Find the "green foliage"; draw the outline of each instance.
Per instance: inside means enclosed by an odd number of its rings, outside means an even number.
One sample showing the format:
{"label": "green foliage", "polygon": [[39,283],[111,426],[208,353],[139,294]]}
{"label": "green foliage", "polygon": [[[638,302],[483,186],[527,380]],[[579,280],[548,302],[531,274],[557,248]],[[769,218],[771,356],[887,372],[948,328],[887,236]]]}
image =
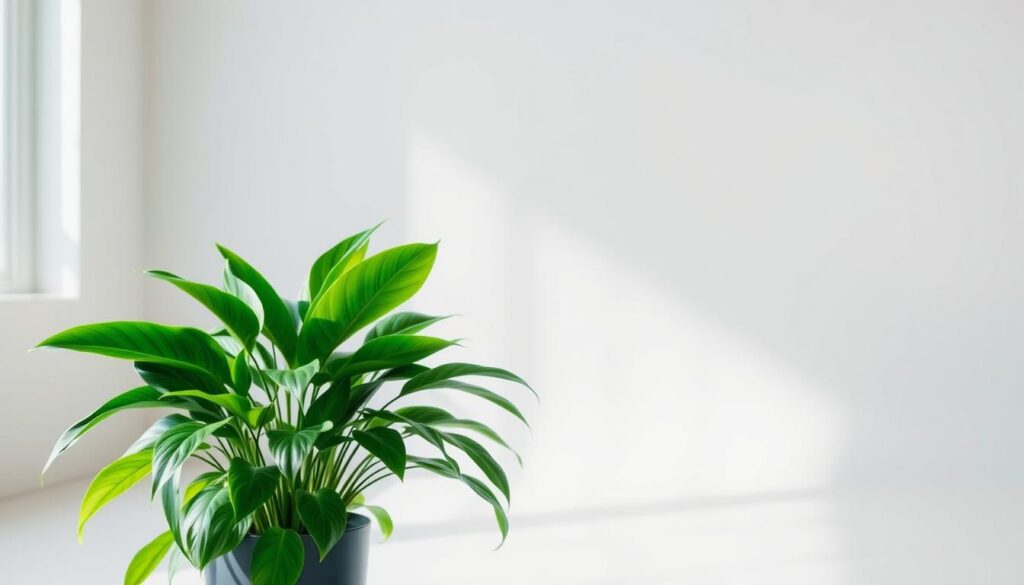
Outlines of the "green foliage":
{"label": "green foliage", "polygon": [[[363,510],[373,516],[386,538],[393,532],[392,518],[382,507],[366,503],[364,492],[381,481],[403,479],[408,469],[419,469],[458,481],[492,507],[503,542],[508,530],[509,481],[499,459],[467,432],[520,458],[491,427],[436,407],[409,403],[423,391],[454,391],[482,398],[524,422],[525,416],[508,396],[462,379],[476,377],[528,385],[508,370],[465,363],[421,364],[458,343],[419,332],[448,317],[405,311],[390,313],[421,289],[434,263],[438,244],[408,244],[365,257],[373,228],[346,238],[317,258],[309,272],[300,300],[284,299],[255,268],[232,251],[218,245],[225,262],[223,287],[192,282],[160,270],[148,273],[180,289],[208,309],[217,322],[211,334],[194,328],[125,321],[78,326],[48,338],[38,345],[131,360],[145,385],[117,395],[68,429],[57,442],[43,470],[100,422],[125,409],[169,407],[177,411],[157,421],[116,461],[102,469],[87,489],[79,516],[79,536],[88,518],[126,490],[152,474],[152,491],[162,505],[169,530],[141,548],[129,566],[124,583],[141,583],[168,553],[200,568],[234,548],[250,532],[262,535],[254,552],[252,579],[254,584],[293,585],[301,573],[305,555],[298,533],[310,533],[323,559],[343,536],[350,511]],[[211,468],[190,481],[181,479],[184,464],[192,458]],[[479,470],[481,479],[462,471],[469,466]],[[367,328],[361,344],[355,335]]]}

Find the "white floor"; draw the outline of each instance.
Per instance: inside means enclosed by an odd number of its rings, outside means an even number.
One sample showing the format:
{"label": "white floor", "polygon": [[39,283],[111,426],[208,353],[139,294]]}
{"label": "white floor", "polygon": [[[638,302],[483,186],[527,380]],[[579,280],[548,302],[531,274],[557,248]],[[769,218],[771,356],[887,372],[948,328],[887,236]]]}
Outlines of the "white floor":
{"label": "white floor", "polygon": [[[684,501],[513,518],[514,529],[508,544],[498,552],[491,551],[495,542],[492,527],[483,522],[449,527],[402,525],[399,517],[395,539],[371,550],[371,585],[414,582],[420,585],[540,584],[623,585],[775,583],[782,584],[1024,584],[1024,492],[965,492],[811,493]],[[0,501],[0,583],[103,585],[120,583],[125,565],[135,549],[162,529],[159,510],[148,503],[144,490],[137,489],[99,514],[87,528],[84,546],[76,543],[73,526],[84,483],[74,483]],[[174,583],[196,585],[202,581],[195,572],[179,574]],[[158,574],[149,582],[166,583],[166,574]]]}

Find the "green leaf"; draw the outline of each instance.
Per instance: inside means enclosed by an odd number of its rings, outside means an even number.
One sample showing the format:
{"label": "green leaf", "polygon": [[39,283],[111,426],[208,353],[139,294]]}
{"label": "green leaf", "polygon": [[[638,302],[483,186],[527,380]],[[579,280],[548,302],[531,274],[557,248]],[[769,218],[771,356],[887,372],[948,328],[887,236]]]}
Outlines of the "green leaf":
{"label": "green leaf", "polygon": [[254,312],[240,299],[213,286],[189,281],[165,271],[148,271],[149,275],[172,284],[198,301],[218,317],[236,339],[247,349],[251,349],[254,341],[260,330],[260,323]]}
{"label": "green leaf", "polygon": [[99,509],[126,491],[150,473],[154,454],[149,449],[125,456],[115,461],[104,468],[97,474],[88,487],[82,501],[79,514],[78,527],[78,538],[81,543],[84,525]]}
{"label": "green leaf", "polygon": [[276,490],[281,476],[280,470],[275,466],[266,466],[257,468],[245,460],[237,458],[231,460],[227,475],[230,501],[233,507],[236,519],[240,519],[251,514],[270,499]]}
{"label": "green leaf", "polygon": [[357,350],[335,375],[335,379],[353,376],[368,372],[388,369],[411,364],[457,343],[434,337],[398,334],[379,337],[368,342]]}
{"label": "green leaf", "polygon": [[184,507],[184,519],[185,537],[190,549],[192,559],[201,570],[212,560],[232,550],[242,541],[252,521],[249,517],[237,520],[230,502],[227,487],[221,484],[211,484],[206,487]]}
{"label": "green leaf", "polygon": [[248,410],[253,406],[250,400],[246,397],[235,394],[211,394],[198,390],[182,390],[163,394],[163,398],[190,397],[198,398],[212,403],[223,408],[231,414],[240,417],[244,419]]}
{"label": "green leaf", "polygon": [[181,423],[192,422],[189,418],[180,414],[172,414],[158,420],[149,427],[128,449],[125,454],[126,455],[153,448],[157,440],[169,429]]}
{"label": "green leaf", "polygon": [[226,392],[224,384],[208,373],[201,371],[172,366],[165,364],[141,362],[135,362],[134,367],[139,376],[149,385],[164,391],[171,391],[193,389],[197,389],[214,394]]}
{"label": "green leaf", "polygon": [[381,224],[374,227],[344,239],[323,254],[314,262],[307,280],[307,288],[310,300],[317,300],[325,283],[330,284],[352,267],[361,262],[365,254],[370,236]]}
{"label": "green leaf", "polygon": [[118,412],[129,409],[165,407],[169,404],[160,402],[161,392],[149,386],[143,386],[125,392],[110,400],[105,403],[86,417],[74,424],[63,433],[53,448],[42,471],[44,475],[56,458],[73,445],[91,429],[108,417]]}
{"label": "green leaf", "polygon": [[345,340],[361,329],[407,300],[419,290],[429,274],[437,252],[437,244],[411,244],[384,251],[362,262],[340,276],[322,293],[320,301],[309,309],[299,339],[299,358],[301,362],[325,358]]}
{"label": "green leaf", "polygon": [[405,396],[412,393],[429,389],[446,388],[453,389],[473,395],[493,403],[515,416],[529,427],[529,425],[522,413],[511,401],[496,393],[478,386],[454,380],[442,380],[425,387],[421,387],[411,390],[407,390],[407,386],[401,391],[400,396]]}
{"label": "green leaf", "polygon": [[471,476],[462,474],[452,467],[448,461],[410,456],[409,460],[414,466],[451,479],[457,479],[469,487],[480,497],[490,504],[493,508],[498,526],[502,536],[502,540],[499,547],[503,544],[508,533],[508,520],[507,515],[500,502],[490,489],[481,481]]}
{"label": "green leaf", "polygon": [[296,398],[300,397],[303,391],[313,378],[319,368],[319,362],[315,360],[301,367],[295,369],[285,370],[267,369],[261,371],[264,375],[278,385],[286,387]]}
{"label": "green leaf", "polygon": [[192,328],[175,327],[143,322],[119,321],[78,326],[59,333],[41,342],[37,347],[53,347],[97,354],[128,360],[160,363],[211,374],[220,381],[227,382],[231,380],[225,356],[217,342],[205,332]]}
{"label": "green leaf", "polygon": [[362,447],[378,458],[397,476],[401,479],[403,478],[406,464],[406,448],[400,432],[389,428],[379,427],[369,429],[365,431],[353,431],[352,436]]}
{"label": "green leaf", "polygon": [[347,517],[347,510],[338,493],[331,488],[323,488],[311,494],[304,490],[298,490],[295,495],[297,508],[300,519],[317,545],[321,562],[345,532]]}
{"label": "green leaf", "polygon": [[488,451],[480,444],[471,438],[464,435],[453,433],[441,433],[446,441],[460,449],[474,462],[492,484],[496,486],[505,497],[506,501],[510,502],[510,488],[507,477],[503,469]]}
{"label": "green leaf", "polygon": [[433,316],[412,312],[400,312],[388,316],[380,320],[367,332],[364,342],[368,342],[376,338],[388,335],[409,335],[417,333],[430,325],[451,317],[451,315],[443,316]]}
{"label": "green leaf", "polygon": [[330,421],[337,430],[347,420],[350,391],[349,381],[345,379],[333,383],[312,402],[304,419],[308,425],[317,425]]}
{"label": "green leaf", "polygon": [[251,370],[247,361],[245,354],[241,354],[231,360],[232,386],[239,395],[248,396],[253,380]]}
{"label": "green leaf", "polygon": [[489,427],[475,420],[463,419],[456,418],[448,412],[442,409],[430,406],[411,406],[396,409],[394,413],[407,419],[436,428],[453,428],[471,430],[483,436],[510,451],[516,458],[518,463],[522,466],[522,460],[519,454],[499,435]]}
{"label": "green leaf", "polygon": [[157,537],[138,551],[130,563],[126,572],[123,585],[140,585],[159,565],[174,544],[174,539],[171,532],[167,531]]}
{"label": "green leaf", "polygon": [[523,385],[536,395],[535,391],[521,378],[511,372],[503,369],[466,363],[451,363],[435,367],[412,378],[403,386],[402,394],[404,394],[417,390],[441,387],[449,387],[443,383],[451,379],[464,376],[479,376],[507,380]]}
{"label": "green leaf", "polygon": [[251,569],[252,585],[296,585],[302,570],[304,559],[304,549],[300,537],[293,530],[276,527],[270,527],[261,537],[254,548]]}
{"label": "green leaf", "polygon": [[262,275],[244,260],[226,247],[218,245],[219,251],[227,261],[230,268],[230,273],[248,285],[254,291],[262,306],[265,314],[264,333],[280,350],[289,364],[293,364],[295,359],[297,324],[291,312],[274,289]]}
{"label": "green leaf", "polygon": [[265,324],[265,313],[262,304],[254,289],[237,277],[231,270],[231,262],[225,259],[225,264],[223,272],[223,287],[224,291],[234,296],[246,304],[256,317],[259,325],[259,331],[262,331]]}
{"label": "green leaf", "polygon": [[376,520],[382,532],[384,541],[389,539],[393,532],[393,521],[389,513],[382,507],[374,505],[363,505],[361,507],[367,510]]}
{"label": "green leaf", "polygon": [[188,422],[177,425],[167,430],[156,442],[153,453],[153,494],[176,473],[184,463],[214,431],[228,423],[231,419],[225,419],[216,423],[206,424],[195,422]]}
{"label": "green leaf", "polygon": [[223,481],[226,477],[226,473],[219,471],[210,471],[199,475],[187,486],[184,494],[183,503],[188,504],[201,492],[208,486],[215,483]]}
{"label": "green leaf", "polygon": [[246,412],[243,418],[248,426],[252,428],[259,428],[264,426],[274,419],[276,414],[273,407],[268,405],[251,409]]}
{"label": "green leaf", "polygon": [[277,462],[279,467],[286,477],[294,479],[303,461],[310,452],[319,434],[332,428],[332,423],[325,422],[320,425],[296,431],[292,430],[271,430],[267,432],[269,447],[272,454]]}
{"label": "green leaf", "polygon": [[[175,542],[179,550],[188,557],[184,539],[180,529],[181,517],[181,503],[178,496],[180,480],[180,469],[173,473],[160,490],[160,498],[166,521],[171,532],[174,536]],[[188,559],[191,564],[192,561],[190,556]]]}

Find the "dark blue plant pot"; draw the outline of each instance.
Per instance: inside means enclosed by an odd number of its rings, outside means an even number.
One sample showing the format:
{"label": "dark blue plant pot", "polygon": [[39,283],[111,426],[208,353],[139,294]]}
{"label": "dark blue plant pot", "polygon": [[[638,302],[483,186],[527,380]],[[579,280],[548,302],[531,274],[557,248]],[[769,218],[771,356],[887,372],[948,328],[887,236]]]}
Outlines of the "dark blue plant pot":
{"label": "dark blue plant pot", "polygon": [[[303,571],[297,585],[366,585],[370,529],[368,517],[356,514],[349,514],[345,534],[321,562],[315,543],[309,535],[301,535],[305,552],[305,559]],[[205,585],[251,585],[250,570],[253,551],[259,537],[249,534],[235,550],[213,561],[204,571]]]}

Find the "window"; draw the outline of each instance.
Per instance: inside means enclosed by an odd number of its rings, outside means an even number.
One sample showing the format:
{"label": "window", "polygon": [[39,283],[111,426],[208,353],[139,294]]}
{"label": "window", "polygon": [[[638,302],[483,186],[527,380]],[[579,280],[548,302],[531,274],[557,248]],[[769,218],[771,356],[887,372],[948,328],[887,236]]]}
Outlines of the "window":
{"label": "window", "polygon": [[34,96],[36,84],[34,49],[34,3],[23,0],[0,0],[0,293],[28,292],[34,289],[33,228],[35,129]]}
{"label": "window", "polygon": [[0,295],[18,293],[41,293],[72,297],[78,294],[79,214],[79,97],[80,5],[78,0],[0,0]]}

